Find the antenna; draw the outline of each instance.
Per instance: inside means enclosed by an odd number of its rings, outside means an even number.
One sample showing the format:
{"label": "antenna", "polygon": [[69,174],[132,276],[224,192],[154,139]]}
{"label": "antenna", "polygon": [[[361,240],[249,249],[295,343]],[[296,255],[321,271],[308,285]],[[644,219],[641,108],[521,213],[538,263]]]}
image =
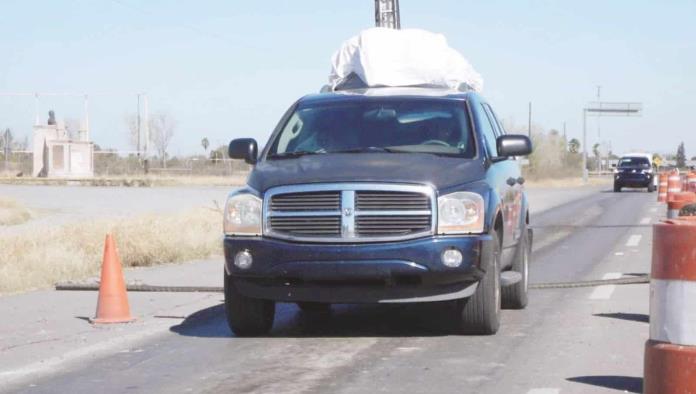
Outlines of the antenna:
{"label": "antenna", "polygon": [[394,29],[400,29],[401,27],[400,23],[399,0],[375,0],[375,23],[376,27],[382,27]]}

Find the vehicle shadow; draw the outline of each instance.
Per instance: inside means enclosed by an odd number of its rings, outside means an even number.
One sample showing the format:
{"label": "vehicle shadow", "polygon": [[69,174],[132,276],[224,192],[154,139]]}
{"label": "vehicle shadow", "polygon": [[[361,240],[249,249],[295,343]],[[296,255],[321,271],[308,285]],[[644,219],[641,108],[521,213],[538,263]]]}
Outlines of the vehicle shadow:
{"label": "vehicle shadow", "polygon": [[[267,337],[414,337],[452,335],[453,331],[449,323],[453,312],[444,304],[421,305],[417,304],[401,305],[333,305],[330,313],[307,313],[302,311],[293,304],[277,304],[274,327]],[[223,303],[200,310],[188,316],[181,323],[171,327],[170,331],[183,336],[205,338],[234,337],[227,325]]]}
{"label": "vehicle shadow", "polygon": [[632,313],[626,313],[620,312],[616,313],[597,313],[592,316],[612,318],[630,321],[640,322],[645,323],[649,323],[649,315],[644,314]]}
{"label": "vehicle shadow", "polygon": [[642,393],[643,385],[643,378],[639,377],[618,376],[608,375],[600,375],[598,376],[583,376],[568,378],[566,380],[577,383],[581,383],[599,387],[617,390],[632,393]]}

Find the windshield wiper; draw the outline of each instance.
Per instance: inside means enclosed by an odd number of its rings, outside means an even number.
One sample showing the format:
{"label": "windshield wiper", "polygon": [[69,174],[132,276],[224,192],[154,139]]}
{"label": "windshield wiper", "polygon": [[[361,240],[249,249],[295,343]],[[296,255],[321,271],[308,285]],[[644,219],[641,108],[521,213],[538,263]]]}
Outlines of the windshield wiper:
{"label": "windshield wiper", "polygon": [[396,152],[395,150],[388,148],[371,146],[369,147],[354,148],[352,149],[340,150],[328,152],[329,153],[360,153],[383,152],[392,153]]}
{"label": "windshield wiper", "polygon": [[276,159],[295,158],[307,155],[311,155],[322,154],[327,153],[323,151],[294,151],[292,152],[286,152],[273,154],[269,154],[268,157],[270,159]]}

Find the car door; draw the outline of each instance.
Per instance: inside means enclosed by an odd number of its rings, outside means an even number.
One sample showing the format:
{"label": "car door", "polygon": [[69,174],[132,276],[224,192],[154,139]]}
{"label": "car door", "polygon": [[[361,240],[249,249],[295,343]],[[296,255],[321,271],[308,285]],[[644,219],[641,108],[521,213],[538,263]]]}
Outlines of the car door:
{"label": "car door", "polygon": [[[502,254],[503,265],[511,264],[515,253],[518,240],[521,233],[519,227],[522,204],[522,197],[521,186],[519,182],[520,178],[519,164],[516,159],[512,158],[496,163],[496,172],[500,173],[498,176],[502,179],[500,195],[503,200],[503,222],[504,232]],[[505,134],[505,131],[499,123],[492,109],[488,103],[482,103],[482,106],[496,138]]]}
{"label": "car door", "polygon": [[489,167],[486,173],[487,182],[500,198],[500,208],[503,219],[503,229],[501,261],[503,267],[508,266],[511,259],[506,249],[511,244],[510,228],[508,224],[510,195],[512,186],[507,182],[505,161],[497,161],[498,154],[497,149],[496,132],[493,123],[487,114],[483,103],[478,103],[475,107],[478,119],[478,124],[481,128],[480,132],[488,159]]}

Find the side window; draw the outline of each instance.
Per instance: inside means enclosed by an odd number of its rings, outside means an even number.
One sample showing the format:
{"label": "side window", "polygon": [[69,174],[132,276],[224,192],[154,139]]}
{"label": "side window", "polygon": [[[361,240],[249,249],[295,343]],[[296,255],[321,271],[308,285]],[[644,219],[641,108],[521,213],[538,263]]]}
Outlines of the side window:
{"label": "side window", "polygon": [[483,106],[490,121],[495,131],[496,136],[501,136],[505,134],[506,134],[500,123],[499,124],[498,120],[489,104],[483,104]]}
{"label": "side window", "polygon": [[278,152],[285,152],[292,149],[290,149],[293,142],[296,146],[297,141],[296,141],[303,127],[303,122],[297,112],[292,115],[285,127],[286,130],[281,134],[277,144],[277,148],[276,148]]}
{"label": "side window", "polygon": [[482,105],[479,111],[479,116],[481,128],[481,134],[484,139],[485,144],[490,157],[497,157],[496,132],[487,114],[484,106]]}

